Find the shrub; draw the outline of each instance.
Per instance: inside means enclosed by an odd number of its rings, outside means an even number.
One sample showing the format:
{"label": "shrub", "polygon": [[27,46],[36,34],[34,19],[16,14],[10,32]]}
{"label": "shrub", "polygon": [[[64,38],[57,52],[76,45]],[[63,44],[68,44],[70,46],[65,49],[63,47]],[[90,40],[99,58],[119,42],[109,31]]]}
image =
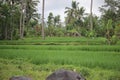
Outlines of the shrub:
{"label": "shrub", "polygon": [[119,39],[118,38],[116,35],[113,35],[111,39],[111,44],[116,44]]}
{"label": "shrub", "polygon": [[83,68],[79,71],[84,75],[82,76],[89,77],[90,75],[90,70],[86,68]]}

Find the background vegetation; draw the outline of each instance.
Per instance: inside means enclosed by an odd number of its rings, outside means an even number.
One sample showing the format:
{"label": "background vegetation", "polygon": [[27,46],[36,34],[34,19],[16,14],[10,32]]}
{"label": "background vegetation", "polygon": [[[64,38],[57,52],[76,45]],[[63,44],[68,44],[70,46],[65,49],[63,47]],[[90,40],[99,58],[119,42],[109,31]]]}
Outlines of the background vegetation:
{"label": "background vegetation", "polygon": [[[65,14],[67,15],[65,18],[65,22],[61,22],[60,15],[54,16],[54,15],[51,11],[49,14],[47,21],[45,21],[45,36],[54,37],[52,36],[62,37],[67,36],[82,37],[80,36],[89,37],[104,37],[107,39],[107,43],[110,44],[115,44],[118,40],[120,37],[120,14],[120,1],[118,0],[112,1],[114,0],[105,0],[104,3],[99,9],[102,15],[100,16],[90,13],[85,13],[85,8],[79,5],[79,3],[75,1],[72,1],[71,6],[72,7],[68,7],[66,6],[65,10]],[[22,39],[26,37],[41,36],[42,30],[41,20],[41,15],[37,13],[37,11],[36,7],[39,1],[37,0],[20,0],[14,1],[16,0],[9,1],[5,0],[1,0],[0,3],[0,39],[3,40],[11,40]],[[91,25],[92,23],[92,27]]]}
{"label": "background vegetation", "polygon": [[[120,80],[120,0],[104,0],[104,4],[100,7],[101,17],[94,14],[90,14],[86,13],[84,7],[80,6],[78,2],[72,0],[71,7],[66,6],[65,11],[66,16],[65,18],[65,22],[61,22],[60,15],[55,16],[51,11],[49,14],[47,21],[45,21],[45,25],[44,29],[46,37],[44,41],[41,37],[42,29],[41,15],[37,13],[36,5],[38,4],[39,0],[0,0],[0,80],[8,80],[12,76],[27,76],[35,80],[45,80],[46,77],[54,71],[60,69],[76,70],[77,72],[82,74],[88,80]],[[91,26],[91,21],[93,26]]]}

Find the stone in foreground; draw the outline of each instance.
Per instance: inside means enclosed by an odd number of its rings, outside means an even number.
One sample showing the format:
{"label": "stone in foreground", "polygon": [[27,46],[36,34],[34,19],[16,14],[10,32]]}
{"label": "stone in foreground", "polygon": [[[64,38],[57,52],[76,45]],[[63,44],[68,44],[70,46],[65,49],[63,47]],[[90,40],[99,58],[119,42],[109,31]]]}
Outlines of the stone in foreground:
{"label": "stone in foreground", "polygon": [[86,80],[83,76],[73,71],[67,70],[61,69],[63,70],[59,70],[54,72],[45,79],[47,80]]}

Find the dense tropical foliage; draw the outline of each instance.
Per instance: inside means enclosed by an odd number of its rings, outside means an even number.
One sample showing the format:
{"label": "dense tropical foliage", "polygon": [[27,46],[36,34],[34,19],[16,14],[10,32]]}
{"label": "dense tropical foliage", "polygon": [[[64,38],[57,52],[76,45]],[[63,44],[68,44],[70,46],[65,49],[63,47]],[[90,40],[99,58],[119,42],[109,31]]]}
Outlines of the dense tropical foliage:
{"label": "dense tropical foliage", "polygon": [[14,0],[4,0],[0,1],[0,39],[11,39],[9,40],[22,38],[27,34],[24,32],[28,32],[27,31],[30,25],[31,28],[30,22],[31,24],[31,20],[38,21],[38,14],[36,13],[37,9],[36,11],[36,4],[39,2],[36,0],[16,0],[18,1]]}
{"label": "dense tropical foliage", "polygon": [[[60,15],[54,16],[55,15],[51,12],[50,12],[46,22],[45,20],[45,24],[44,29],[45,36],[69,36],[82,37],[80,36],[89,37],[104,37],[107,39],[107,43],[110,44],[115,44],[118,38],[119,40],[120,36],[120,1],[118,0],[105,0],[103,5],[99,9],[102,15],[100,16],[96,16],[96,15],[92,13],[92,3],[93,1],[91,0],[91,9],[90,7],[91,12],[89,13],[85,13],[85,8],[81,6],[80,5],[77,1],[72,1],[71,7],[66,7],[65,10],[66,17],[65,18],[65,22],[61,22]],[[32,36],[41,36],[42,34],[42,21],[37,21],[41,19],[39,14],[37,12],[36,5],[38,4],[38,0],[11,0],[13,1],[7,0],[1,0],[0,3],[0,39],[12,40],[13,39],[22,39],[27,36],[31,37]]]}

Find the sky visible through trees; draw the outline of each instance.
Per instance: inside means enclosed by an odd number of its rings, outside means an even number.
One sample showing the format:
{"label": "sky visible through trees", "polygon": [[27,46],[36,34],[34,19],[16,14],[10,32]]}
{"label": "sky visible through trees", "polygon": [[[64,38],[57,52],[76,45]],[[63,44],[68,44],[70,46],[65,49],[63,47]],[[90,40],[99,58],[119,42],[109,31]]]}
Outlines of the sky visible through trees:
{"label": "sky visible through trees", "polygon": [[[45,36],[49,36],[51,37],[55,36],[60,37],[66,37],[64,36],[75,37],[103,37],[107,39],[107,43],[110,44],[115,44],[118,40],[120,37],[120,12],[120,1],[118,0],[112,1],[114,0],[104,0],[104,4],[102,0],[93,0],[93,3],[92,5],[91,2],[92,0],[83,0],[85,1],[77,0],[72,1],[68,0],[61,0],[59,1],[55,0],[47,1],[45,0],[45,24],[44,28]],[[43,10],[42,9],[42,1],[36,0],[23,0],[17,1],[11,0],[13,1],[7,1],[4,0],[0,1],[0,39],[5,39],[9,40],[18,39],[23,39],[26,37],[38,36],[41,37],[42,25],[42,11],[40,11],[38,14],[38,10]],[[92,10],[92,11],[92,15],[90,14],[91,12],[90,10]],[[91,9],[90,5],[93,8]],[[39,6],[38,8],[36,7]]]}
{"label": "sky visible through trees", "polygon": [[[47,0],[45,4],[45,20],[47,20],[47,18],[50,12],[53,12],[55,16],[56,15],[60,15],[61,17],[62,23],[65,19],[63,18],[67,15],[64,14],[65,8],[66,7],[70,7],[71,6],[71,2],[74,1],[80,2],[79,3],[80,5],[78,6],[83,6],[85,8],[85,12],[88,13],[90,13],[90,1],[92,0],[54,0],[50,1],[52,0]],[[99,10],[99,6],[100,7],[104,4],[104,0],[94,0],[93,5],[93,14],[97,14],[95,15],[100,16],[101,14]],[[39,0],[40,2],[37,8],[38,8],[38,12],[41,13],[42,5],[42,0]]]}

